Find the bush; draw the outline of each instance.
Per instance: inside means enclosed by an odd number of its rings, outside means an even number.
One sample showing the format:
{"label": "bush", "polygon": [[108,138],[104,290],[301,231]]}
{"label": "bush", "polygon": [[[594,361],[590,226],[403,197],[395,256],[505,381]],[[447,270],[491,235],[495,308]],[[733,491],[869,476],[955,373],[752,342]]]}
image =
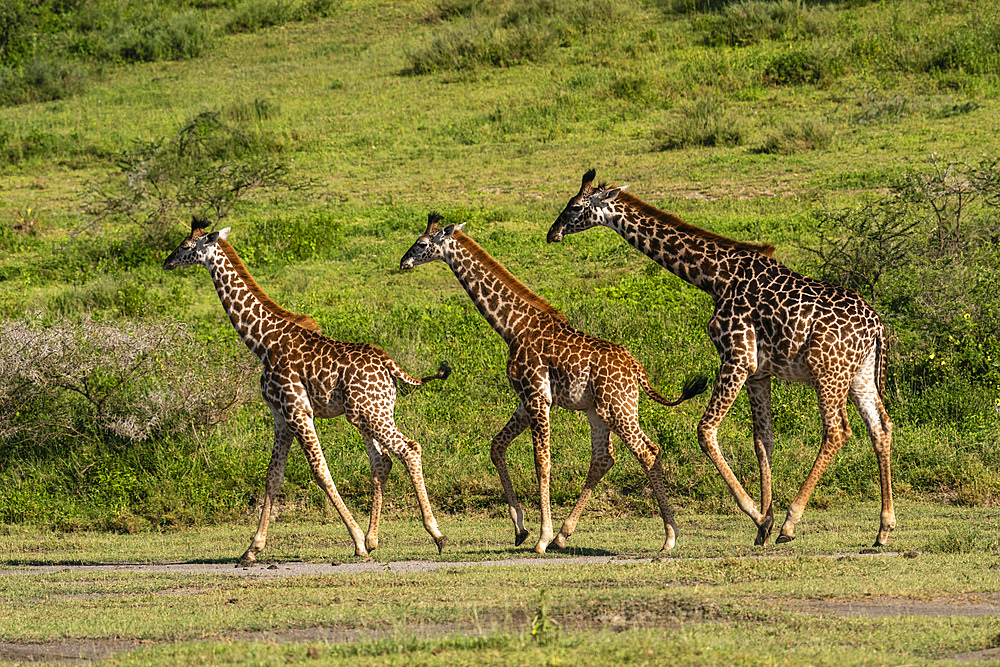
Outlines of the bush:
{"label": "bush", "polygon": [[717,146],[740,145],[744,139],[743,121],[725,110],[719,102],[712,98],[703,98],[681,106],[681,117],[672,127],[656,134],[660,150],[670,150],[696,146]]}
{"label": "bush", "polygon": [[97,323],[85,318],[79,324],[67,321],[45,322],[37,319],[11,320],[0,323],[0,440],[12,445],[7,450],[44,447],[47,443],[95,436],[135,442],[198,425],[214,424],[224,420],[232,410],[249,400],[250,377],[257,367],[256,359],[234,364],[205,363],[206,354],[181,324],[144,322],[122,326]]}
{"label": "bush", "polygon": [[49,58],[34,58],[19,66],[0,69],[0,105],[7,106],[52,101],[66,98],[77,94],[83,90],[86,76],[84,68],[72,62]]}
{"label": "bush", "polygon": [[747,46],[767,40],[785,39],[799,33],[804,21],[806,14],[800,4],[789,0],[774,2],[764,2],[756,0],[747,0],[729,5],[719,13],[708,15],[705,20],[707,24],[707,34],[704,42],[711,46]]}
{"label": "bush", "polygon": [[[137,141],[117,159],[119,171],[103,182],[91,182],[87,212],[92,216],[92,225],[100,227],[107,220],[122,221],[141,229],[145,235],[143,243],[157,244],[173,237],[179,223],[193,213],[221,221],[238,202],[254,191],[281,188],[292,190],[305,188],[309,184],[292,181],[288,164],[282,156],[280,148],[269,135],[246,125],[226,123],[219,112],[209,111],[196,115],[172,137],[150,141]],[[259,99],[254,106],[259,112],[273,108]]]}
{"label": "bush", "polygon": [[252,33],[268,27],[282,25],[290,20],[293,15],[293,9],[289,1],[283,0],[251,0],[242,4],[236,9],[226,25],[226,31],[232,33]]}
{"label": "bush", "polygon": [[995,233],[1000,202],[1000,158],[985,158],[976,164],[944,164],[932,156],[929,171],[908,171],[890,188],[890,193],[850,210],[820,213],[819,218],[819,246],[812,249],[817,259],[813,267],[816,277],[854,289],[870,300],[893,329],[897,341],[890,366],[890,385],[898,396],[896,403],[904,418],[917,422],[945,421],[967,429],[995,421],[1000,403],[1000,282],[995,271],[1000,262],[1000,246]]}
{"label": "bush", "polygon": [[183,60],[196,58],[209,50],[212,45],[212,37],[210,29],[196,14],[189,12],[184,14],[176,15],[164,20],[157,20],[150,23],[131,26],[119,33],[105,55],[108,60],[119,60],[127,62],[154,62],[168,60]]}
{"label": "bush", "polygon": [[806,150],[815,150],[828,147],[832,141],[833,133],[821,118],[811,118],[795,122],[787,122],[766,138],[758,152],[769,154],[779,154],[786,155]]}
{"label": "bush", "polygon": [[[552,47],[569,45],[579,36],[621,20],[624,12],[619,6],[606,0],[584,0],[578,3],[567,0],[511,0],[498,3],[456,2],[441,6],[437,15],[447,20],[433,33],[429,43],[407,52],[409,66],[405,73],[417,75],[450,70],[468,70],[483,66],[494,67],[507,67],[543,59]],[[593,17],[601,17],[596,23]]]}
{"label": "bush", "polygon": [[994,74],[1000,71],[1000,22],[995,18],[992,22],[978,23],[948,32],[937,46],[924,67],[924,71],[958,71],[970,74]]}
{"label": "bush", "polygon": [[826,82],[838,72],[839,64],[834,58],[819,53],[796,50],[791,50],[772,57],[764,67],[764,81],[776,85],[822,84]]}

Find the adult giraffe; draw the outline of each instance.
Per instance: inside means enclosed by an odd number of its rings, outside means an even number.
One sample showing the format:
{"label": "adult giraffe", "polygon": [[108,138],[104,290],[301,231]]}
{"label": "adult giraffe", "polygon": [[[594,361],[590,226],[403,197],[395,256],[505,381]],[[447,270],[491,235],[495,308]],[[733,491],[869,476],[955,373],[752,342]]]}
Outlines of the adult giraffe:
{"label": "adult giraffe", "polygon": [[[806,384],[816,389],[823,426],[823,441],[813,466],[789,507],[777,543],[794,540],[794,529],[817,482],[850,433],[845,401],[849,395],[867,426],[878,462],[882,499],[880,526],[874,546],[884,546],[895,525],[890,470],[892,424],[882,401],[885,372],[885,329],[876,312],[855,292],[799,275],[773,258],[774,246],[741,243],[691,225],[624,192],[625,187],[594,186],[595,170],[585,173],[579,193],[573,197],[548,231],[547,242],[559,242],[566,235],[602,225],[619,233],[626,241],[688,283],[708,293],[716,303],[708,331],[722,361],[709,405],[698,426],[699,444],[724,477],[742,511],[751,517],[759,529],[754,544],[765,545],[773,526],[770,462],[774,445],[771,418],[771,377]],[[761,512],[736,478],[722,454],[717,441],[717,428],[744,385],[750,398],[755,448],[760,468]]]}
{"label": "adult giraffe", "polygon": [[[663,550],[673,548],[678,532],[662,481],[662,471],[658,448],[643,432],[638,421],[638,396],[640,387],[658,403],[674,406],[706,390],[707,381],[703,376],[686,382],[680,399],[669,401],[652,389],[642,365],[622,347],[583,333],[571,326],[563,315],[528,289],[476,243],[461,231],[465,224],[440,226],[442,216],[431,212],[426,229],[401,259],[401,271],[439,259],[448,265],[484,317],[509,346],[507,376],[519,399],[519,406],[491,443],[491,456],[504,489],[515,530],[515,545],[519,545],[530,535],[523,525],[523,515],[506,466],[506,452],[511,441],[530,427],[540,491],[541,531],[535,551],[543,554],[550,543],[561,549],[573,531],[595,486],[615,462],[610,434],[617,434],[638,459],[651,484],[658,503],[666,535]],[[552,405],[586,412],[591,427],[592,457],[584,488],[558,534],[554,538],[549,493],[551,462],[549,443],[549,413]]]}
{"label": "adult giraffe", "polygon": [[[292,439],[298,439],[317,481],[333,503],[351,535],[357,556],[365,556],[377,547],[382,491],[392,464],[388,452],[397,455],[405,465],[415,488],[425,528],[441,551],[447,539],[438,528],[427,497],[422,470],[420,445],[400,433],[393,420],[396,395],[394,378],[415,386],[448,376],[449,368],[443,363],[437,374],[418,380],[405,373],[384,351],[372,345],[339,341],[323,336],[313,319],[284,310],[264,294],[247,271],[233,247],[226,241],[230,228],[206,233],[206,222],[195,217],[189,234],[164,262],[164,270],[191,265],[203,265],[208,269],[223,307],[244,344],[262,361],[261,393],[274,418],[274,443],[266,478],[266,487],[258,529],[249,547],[238,562],[243,565],[255,562],[255,555],[264,548],[272,504],[282,482]],[[314,417],[331,418],[342,414],[358,429],[365,443],[372,470],[373,502],[368,533],[363,534],[335,487],[313,425]]]}

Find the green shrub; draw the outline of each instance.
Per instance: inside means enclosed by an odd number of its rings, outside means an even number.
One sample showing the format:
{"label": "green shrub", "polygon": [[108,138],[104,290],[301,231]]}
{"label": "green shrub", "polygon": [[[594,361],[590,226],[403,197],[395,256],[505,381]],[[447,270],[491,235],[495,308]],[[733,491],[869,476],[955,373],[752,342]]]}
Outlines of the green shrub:
{"label": "green shrub", "polygon": [[168,60],[182,60],[195,58],[202,55],[212,47],[211,31],[200,16],[190,12],[144,24],[131,26],[117,34],[104,57],[110,60],[119,60],[127,62],[154,62]]}
{"label": "green shrub", "polygon": [[33,36],[35,25],[35,15],[24,0],[7,0],[0,4],[0,67],[16,67],[33,54],[35,47],[35,40]]}
{"label": "green shrub", "polygon": [[758,151],[762,153],[787,155],[806,150],[816,150],[826,148],[831,144],[833,136],[831,129],[821,118],[810,118],[802,120],[783,123],[782,126],[768,136]]}
{"label": "green shrub", "polygon": [[66,98],[77,94],[83,90],[87,74],[84,68],[69,61],[47,58],[34,58],[18,66],[0,69],[0,105],[7,106],[52,101]]}
{"label": "green shrub", "polygon": [[707,30],[705,41],[710,46],[747,46],[767,40],[781,40],[800,34],[806,15],[801,4],[790,0],[772,2],[757,0],[746,0],[726,6],[720,13],[707,15],[705,19]]}
{"label": "green shrub", "polygon": [[722,146],[741,145],[744,139],[744,132],[742,120],[725,110],[720,102],[713,98],[707,97],[681,106],[681,116],[672,127],[656,133],[660,150],[671,150],[694,146]]}
{"label": "green shrub", "polygon": [[641,75],[619,77],[613,81],[610,88],[611,95],[616,98],[645,105],[661,105],[664,99],[663,94],[648,77]]}
{"label": "green shrub", "polygon": [[1000,19],[995,18],[991,21],[979,22],[948,32],[937,45],[924,67],[924,71],[958,71],[971,74],[996,74],[1000,69]]}
{"label": "green shrub", "polygon": [[[92,225],[100,226],[110,220],[125,222],[142,230],[145,236],[141,241],[155,247],[167,247],[181,222],[196,213],[219,221],[251,192],[280,188],[292,190],[307,188],[309,184],[292,180],[289,165],[275,140],[267,133],[240,123],[226,123],[219,112],[208,111],[196,115],[172,137],[136,142],[117,159],[118,173],[113,173],[106,180],[91,182],[87,212],[92,216]],[[266,111],[267,104],[259,101],[254,107],[259,111]]]}
{"label": "green shrub", "polygon": [[827,82],[839,72],[839,64],[836,59],[821,53],[798,50],[790,50],[771,57],[765,66],[763,71],[764,81],[776,85],[786,85],[819,84]]}
{"label": "green shrub", "polygon": [[[407,51],[407,73],[417,75],[450,70],[467,70],[479,67],[506,67],[542,60],[553,47],[571,44],[576,38],[622,19],[627,10],[607,0],[583,0],[577,3],[566,0],[510,0],[494,4],[466,2],[443,5],[438,14],[446,19],[423,44]],[[601,21],[594,22],[595,15]]]}
{"label": "green shrub", "polygon": [[1000,160],[985,158],[975,164],[945,164],[931,157],[929,170],[905,172],[891,187],[890,193],[848,210],[820,213],[813,275],[856,290],[873,303],[897,338],[889,369],[890,383],[898,416],[915,423],[944,422],[963,428],[976,428],[995,421],[1000,401],[1000,281],[995,270],[1000,263],[1000,248],[994,231],[1000,192]]}
{"label": "green shrub", "polygon": [[251,33],[273,26],[282,25],[291,20],[294,14],[293,6],[289,0],[250,0],[239,5],[225,26],[226,31],[232,33]]}

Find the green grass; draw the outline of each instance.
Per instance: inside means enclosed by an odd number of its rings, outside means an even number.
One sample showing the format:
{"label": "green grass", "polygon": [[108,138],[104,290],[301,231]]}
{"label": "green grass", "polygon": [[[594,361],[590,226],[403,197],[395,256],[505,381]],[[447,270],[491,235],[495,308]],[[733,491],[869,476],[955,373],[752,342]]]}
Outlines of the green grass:
{"label": "green grass", "polygon": [[[506,350],[445,268],[437,265],[402,275],[395,268],[431,209],[468,224],[467,232],[580,328],[629,347],[664,392],[674,393],[688,373],[714,371],[718,360],[706,334],[710,299],[655,267],[609,232],[567,239],[560,247],[545,246],[543,235],[587,168],[697,225],[744,240],[776,244],[780,260],[809,271],[818,211],[856,206],[935,154],[955,163],[998,154],[995,12],[953,3],[819,5],[674,3],[659,9],[645,3],[358,3],[338,3],[206,3],[194,21],[181,5],[160,2],[157,26],[189,26],[204,49],[170,59],[130,58],[88,69],[86,83],[56,100],[0,107],[0,316],[5,322],[39,311],[43,320],[90,318],[124,326],[142,317],[185,323],[207,359],[192,368],[225,367],[245,356],[203,271],[164,273],[159,267],[198,205],[174,205],[154,240],[119,216],[92,234],[94,192],[120,176],[115,159],[141,142],[168,141],[200,114],[214,114],[258,139],[254,154],[282,158],[304,190],[258,192],[234,205],[225,223],[234,226],[232,241],[265,291],[286,308],[311,314],[330,336],[379,344],[412,373],[429,372],[446,358],[456,370],[448,382],[401,396],[396,412],[402,429],[423,444],[431,500],[441,512],[501,511],[501,496],[488,455],[488,443],[516,405],[504,375]],[[78,418],[79,437],[1,442],[0,516],[71,531],[99,528],[125,533],[235,520],[259,497],[271,441],[270,415],[254,400],[224,424],[135,443],[113,437]],[[925,498],[978,507],[1000,498],[996,405],[1000,389],[961,371],[921,393],[894,397],[896,488],[901,502]],[[705,399],[671,410],[642,403],[643,426],[663,449],[671,497],[701,511],[733,511],[728,492],[697,446],[694,429]],[[814,394],[804,388],[775,384],[775,486],[779,507],[791,498],[815,455],[820,437]],[[878,497],[874,460],[860,421],[851,410],[854,437],[824,476],[815,504],[833,508]],[[560,411],[553,414],[554,499],[570,504],[582,486],[589,450],[585,418]],[[370,484],[360,439],[341,419],[319,425],[336,484],[356,507],[366,508]],[[593,499],[594,508],[644,517],[653,511],[637,466],[624,451]],[[749,488],[756,485],[748,407],[742,398],[724,423],[719,439],[737,474]],[[323,506],[301,456],[293,452],[284,492],[287,505]],[[535,492],[529,443],[524,435],[510,451],[517,490],[530,506]],[[903,330],[893,360],[925,353],[926,340]],[[387,494],[392,502],[409,507],[409,483],[395,466]],[[60,68],[95,62],[66,57]],[[145,11],[122,1],[132,19]],[[986,312],[979,331],[994,330]],[[588,11],[608,20],[581,21]]]}
{"label": "green grass", "polygon": [[[592,553],[647,560],[551,566],[457,567],[422,573],[370,572],[366,574],[280,577],[138,573],[121,570],[70,571],[0,576],[0,600],[5,601],[5,640],[21,642],[139,641],[143,648],[111,658],[111,663],[142,664],[203,660],[210,664],[239,661],[300,663],[319,658],[336,663],[352,660],[381,664],[494,664],[536,660],[615,664],[628,658],[642,665],[667,659],[676,664],[770,663],[789,657],[814,664],[919,664],[997,646],[993,618],[963,615],[961,604],[998,599],[1000,580],[995,564],[1000,548],[994,533],[996,510],[949,508],[929,503],[901,503],[892,554],[860,555],[878,506],[868,503],[853,508],[807,511],[796,542],[761,549],[749,546],[753,533],[741,516],[680,512],[681,540],[670,555],[659,554],[657,521],[587,514],[567,551],[536,557],[526,548],[512,548],[506,518],[469,514],[441,522],[452,542],[440,558],[416,520],[393,511],[384,524],[378,562],[427,558],[449,562],[529,556],[544,561]],[[4,532],[2,567],[20,563],[55,564],[233,560],[253,531],[249,524],[240,528],[218,527],[110,538],[104,533],[61,534],[10,525]],[[267,556],[276,562],[353,560],[340,524],[303,521],[287,516],[275,523]],[[840,617],[837,609],[895,602],[911,605],[908,612]],[[960,530],[972,549],[943,545],[937,536]],[[533,637],[543,602],[548,631]]]}

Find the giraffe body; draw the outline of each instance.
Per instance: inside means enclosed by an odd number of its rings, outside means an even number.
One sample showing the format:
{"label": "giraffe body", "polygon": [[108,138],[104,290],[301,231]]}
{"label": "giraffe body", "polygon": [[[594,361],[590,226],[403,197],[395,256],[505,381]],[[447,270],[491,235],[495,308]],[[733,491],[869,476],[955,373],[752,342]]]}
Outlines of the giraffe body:
{"label": "giraffe body", "polygon": [[[777,542],[793,540],[795,527],[818,480],[851,433],[845,406],[850,397],[866,424],[878,462],[882,496],[880,526],[874,545],[885,545],[895,525],[890,468],[892,423],[883,405],[886,342],[884,326],[876,313],[857,293],[797,274],[773,258],[774,246],[741,243],[690,225],[623,192],[625,188],[594,187],[594,170],[585,174],[579,194],[572,198],[548,232],[548,242],[561,241],[564,236],[601,225],[616,231],[629,243],[684,280],[710,294],[716,303],[708,333],[720,356],[721,366],[709,404],[698,426],[699,443],[727,482],[741,510],[751,517],[759,529],[755,544],[765,544],[774,525],[770,465],[773,448],[771,413],[771,377],[807,384],[817,391],[824,436],[813,467],[789,506]],[[755,448],[760,469],[761,503],[759,510],[725,461],[717,440],[717,428],[744,385],[750,398]]]}
{"label": "giraffe body", "polygon": [[[310,318],[285,311],[267,297],[249,275],[227,239],[229,228],[206,234],[203,221],[194,220],[191,235],[165,260],[164,269],[203,264],[211,275],[223,307],[244,343],[262,361],[261,393],[274,418],[274,444],[266,478],[265,492],[258,529],[240,564],[250,564],[265,546],[268,523],[275,498],[282,483],[291,442],[298,439],[318,484],[324,490],[348,528],[357,556],[364,556],[377,547],[382,494],[392,463],[390,454],[399,457],[407,469],[416,491],[425,526],[440,550],[447,540],[438,528],[427,497],[423,477],[420,445],[401,434],[394,422],[395,378],[413,386],[448,376],[447,366],[443,364],[437,375],[419,379],[407,375],[386,352],[373,345],[339,341],[323,336]],[[363,534],[339,494],[332,479],[314,427],[314,418],[330,418],[342,415],[362,434],[372,469],[373,501],[368,532]]]}
{"label": "giraffe body", "polygon": [[[663,549],[673,548],[678,530],[663,486],[658,447],[644,434],[638,423],[638,397],[640,388],[660,403],[672,406],[705,390],[705,381],[688,383],[680,400],[669,402],[651,387],[642,365],[621,346],[590,336],[572,327],[561,313],[525,287],[455,225],[439,226],[440,215],[430,214],[427,229],[401,259],[401,270],[438,259],[448,264],[481,313],[510,347],[506,374],[520,402],[517,409],[491,443],[491,458],[501,479],[515,531],[515,543],[519,545],[529,536],[523,521],[523,513],[512,484],[506,462],[506,452],[511,441],[526,429],[530,429],[540,490],[541,530],[535,551],[543,554],[550,543],[562,548],[571,535],[595,486],[615,462],[611,433],[617,434],[637,458],[650,481],[658,503],[666,535]],[[592,456],[584,489],[558,534],[554,536],[549,495],[551,460],[549,445],[549,413],[552,405],[586,412],[591,429]]]}

